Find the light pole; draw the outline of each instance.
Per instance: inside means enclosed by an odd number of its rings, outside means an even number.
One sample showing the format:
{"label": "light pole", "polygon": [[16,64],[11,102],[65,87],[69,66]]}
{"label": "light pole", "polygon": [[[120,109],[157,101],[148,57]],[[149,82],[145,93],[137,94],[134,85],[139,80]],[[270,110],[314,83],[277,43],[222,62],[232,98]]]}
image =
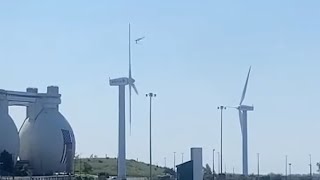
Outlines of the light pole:
{"label": "light pole", "polygon": [[149,94],[145,94],[147,95],[145,96],[150,98],[150,107],[149,111],[150,109],[149,124],[149,133],[150,131],[149,138],[150,141],[149,148],[150,161],[149,174],[150,172],[149,176],[150,180],[152,180],[152,98],[157,96],[155,95],[157,94],[151,93],[147,93]]}
{"label": "light pole", "polygon": [[220,167],[221,168],[220,170],[221,175],[223,171],[222,168],[223,161],[222,163],[223,159],[223,152],[222,154],[223,150],[222,152],[223,146],[223,125],[222,121],[223,117],[223,110],[227,109],[226,108],[225,106],[218,106],[217,109],[219,109],[221,112],[221,130],[220,128],[221,134],[221,141],[220,154],[221,158],[220,156],[220,162],[221,160],[220,165],[221,163]]}
{"label": "light pole", "polygon": [[289,179],[291,180],[291,169],[292,163],[289,163]]}
{"label": "light pole", "polygon": [[309,163],[310,167],[310,176],[312,179],[312,163],[311,154],[309,154],[310,164]]}
{"label": "light pole", "polygon": [[176,152],[174,152],[174,168],[173,166],[174,174],[174,179],[176,179],[176,174],[175,167],[176,169],[175,162],[175,158]]}
{"label": "light pole", "polygon": [[214,159],[215,153],[215,149],[213,149],[213,159],[212,170],[213,176],[213,180],[215,179],[215,172]]}
{"label": "light pole", "polygon": [[[217,160],[218,158],[217,162],[218,168],[217,166],[218,170],[219,173],[220,169],[220,154],[221,153],[217,152],[217,158],[218,156]],[[218,172],[217,174],[219,174]]]}
{"label": "light pole", "polygon": [[287,170],[288,160],[287,162],[288,156],[286,154],[285,159],[285,174],[286,178],[285,179],[287,180],[288,178]]}
{"label": "light pole", "polygon": [[164,157],[164,166],[166,169],[166,157]]}
{"label": "light pole", "polygon": [[258,180],[259,180],[259,176],[260,164],[260,155],[261,154],[257,153],[257,176]]}

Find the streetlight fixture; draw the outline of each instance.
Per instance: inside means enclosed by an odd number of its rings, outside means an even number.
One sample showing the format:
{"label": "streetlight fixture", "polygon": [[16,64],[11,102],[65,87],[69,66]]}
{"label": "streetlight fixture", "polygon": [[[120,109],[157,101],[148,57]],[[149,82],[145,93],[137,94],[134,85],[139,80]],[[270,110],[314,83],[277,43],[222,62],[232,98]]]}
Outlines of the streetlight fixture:
{"label": "streetlight fixture", "polygon": [[223,110],[227,109],[226,108],[225,106],[218,106],[217,109],[219,109],[221,112],[221,120],[220,125],[221,123],[221,130],[220,128],[221,134],[221,140],[220,155],[221,156],[220,159],[221,163],[220,161],[220,169],[221,167],[220,171],[221,175],[223,171],[222,169],[223,159],[222,160],[223,155],[222,151],[223,147],[223,122],[222,124],[223,116]]}
{"label": "streetlight fixture", "polygon": [[156,95],[156,94],[149,92],[151,93],[145,94],[147,95],[145,96],[150,98],[150,107],[149,111],[150,109],[149,120],[149,133],[150,131],[149,136],[150,143],[149,145],[150,164],[149,175],[150,180],[152,180],[152,98],[157,96]]}

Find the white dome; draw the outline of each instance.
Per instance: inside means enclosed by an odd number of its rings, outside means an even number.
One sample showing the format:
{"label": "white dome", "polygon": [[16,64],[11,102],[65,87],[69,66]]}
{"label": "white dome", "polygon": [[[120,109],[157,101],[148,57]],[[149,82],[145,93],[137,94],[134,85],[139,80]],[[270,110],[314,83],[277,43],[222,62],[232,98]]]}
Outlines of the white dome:
{"label": "white dome", "polygon": [[19,137],[18,133],[17,128],[12,119],[8,114],[9,113],[1,112],[0,113],[0,153],[3,153],[1,152],[6,151],[12,155],[14,163],[16,162],[18,156],[19,150],[19,145],[20,147],[19,141]]}
{"label": "white dome", "polygon": [[28,160],[30,164],[33,169],[33,174],[37,175],[50,174],[54,172],[67,172],[68,170],[72,172],[73,166],[73,158],[75,154],[75,140],[72,129],[68,122],[58,110],[59,109],[47,107],[42,109],[38,116],[34,120],[28,119],[24,124],[20,132],[20,160]]}

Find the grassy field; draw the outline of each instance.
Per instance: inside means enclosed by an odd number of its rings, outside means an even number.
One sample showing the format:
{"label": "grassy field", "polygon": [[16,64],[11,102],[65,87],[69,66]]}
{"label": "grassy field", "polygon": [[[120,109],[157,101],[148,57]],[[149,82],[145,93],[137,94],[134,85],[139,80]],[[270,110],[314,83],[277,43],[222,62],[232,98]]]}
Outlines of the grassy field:
{"label": "grassy field", "polygon": [[[84,174],[85,168],[83,168],[89,164],[92,168],[92,171],[91,171],[87,174],[96,175],[100,173],[107,173],[111,176],[115,176],[117,173],[117,159],[115,158],[82,158],[80,159],[76,159],[75,162],[75,171],[78,175],[80,172],[80,161],[81,163],[81,173]],[[148,177],[149,175],[149,164],[144,163],[142,162],[138,162],[134,160],[127,160],[127,174],[128,176],[137,177]],[[156,166],[152,166],[152,172],[154,176],[161,175],[163,175],[165,169],[161,167]]]}

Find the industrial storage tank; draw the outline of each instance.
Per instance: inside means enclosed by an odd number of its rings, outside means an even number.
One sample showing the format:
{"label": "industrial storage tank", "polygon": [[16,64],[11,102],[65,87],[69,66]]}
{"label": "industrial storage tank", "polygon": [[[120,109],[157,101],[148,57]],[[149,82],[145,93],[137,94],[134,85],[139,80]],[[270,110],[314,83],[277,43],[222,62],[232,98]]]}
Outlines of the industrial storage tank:
{"label": "industrial storage tank", "polygon": [[73,172],[73,160],[75,153],[75,140],[72,128],[71,127],[63,115],[59,112],[58,105],[60,102],[60,97],[57,87],[48,87],[48,95],[38,99],[37,102],[27,108],[27,116],[28,118],[23,125],[20,131],[20,159],[29,161],[34,175],[48,175],[57,172],[65,172],[69,173]]}
{"label": "industrial storage tank", "polygon": [[17,128],[14,122],[8,113],[8,102],[4,93],[0,91],[0,152],[1,154],[5,151],[12,155],[12,159],[14,164],[15,164],[18,156],[20,143],[19,145],[19,137]]}

